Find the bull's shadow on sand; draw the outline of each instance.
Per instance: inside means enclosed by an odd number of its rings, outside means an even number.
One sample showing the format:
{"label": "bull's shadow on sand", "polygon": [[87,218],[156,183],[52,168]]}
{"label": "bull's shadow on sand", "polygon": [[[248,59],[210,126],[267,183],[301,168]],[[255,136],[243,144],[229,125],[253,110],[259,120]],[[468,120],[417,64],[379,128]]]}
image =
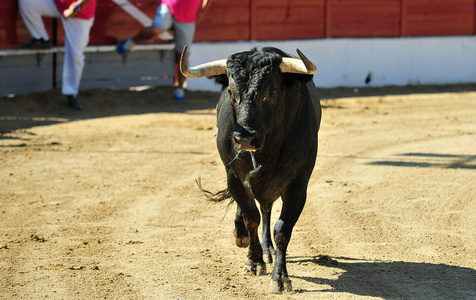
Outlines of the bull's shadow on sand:
{"label": "bull's shadow on sand", "polygon": [[459,155],[451,154],[429,153],[404,153],[396,155],[393,159],[379,160],[374,160],[367,163],[369,165],[389,166],[396,167],[408,167],[431,168],[461,169],[476,169],[476,155]]}
{"label": "bull's shadow on sand", "polygon": [[[469,268],[440,264],[394,261],[375,261],[342,257],[330,259],[326,255],[326,260],[321,257],[288,257],[289,264],[298,263],[317,264],[317,271],[321,268],[334,268],[340,274],[336,281],[319,277],[319,272],[312,277],[305,277],[295,274],[290,277],[313,283],[319,286],[315,289],[296,290],[297,293],[330,293],[339,292],[362,296],[377,297],[387,299],[476,299],[476,270]],[[322,289],[321,286],[332,287]]]}

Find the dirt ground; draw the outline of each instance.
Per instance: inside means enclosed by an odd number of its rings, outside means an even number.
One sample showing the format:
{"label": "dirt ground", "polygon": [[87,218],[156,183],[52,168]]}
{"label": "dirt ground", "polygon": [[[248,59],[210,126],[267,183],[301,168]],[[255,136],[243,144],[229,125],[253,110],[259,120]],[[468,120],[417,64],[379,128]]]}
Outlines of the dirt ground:
{"label": "dirt ground", "polygon": [[[154,88],[134,90],[101,90],[82,92],[81,99],[85,109],[79,112],[70,111],[59,91],[0,98],[0,299],[400,299],[476,299],[476,85],[320,90],[324,107],[317,164],[309,185],[308,200],[294,231],[288,252],[288,269],[294,288],[294,292],[275,295],[268,294],[270,275],[256,277],[246,272],[245,265],[247,249],[236,248],[232,234],[234,207],[227,210],[227,203],[212,204],[205,200],[194,182],[200,177],[204,188],[215,191],[225,187],[225,175],[214,142],[216,93],[188,92],[185,104],[171,101],[172,88]],[[280,210],[279,199],[273,210],[274,222]]]}

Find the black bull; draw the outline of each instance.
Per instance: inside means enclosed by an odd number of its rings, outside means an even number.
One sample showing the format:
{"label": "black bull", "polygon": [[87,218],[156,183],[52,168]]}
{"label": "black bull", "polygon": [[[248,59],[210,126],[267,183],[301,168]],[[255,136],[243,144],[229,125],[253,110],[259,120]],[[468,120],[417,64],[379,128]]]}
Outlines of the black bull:
{"label": "black bull", "polygon": [[[217,107],[217,147],[226,170],[228,187],[223,193],[232,197],[237,203],[237,209],[234,232],[237,246],[249,248],[247,268],[258,275],[266,273],[266,262],[271,263],[275,254],[275,262],[271,277],[270,292],[291,291],[292,287],[286,268],[286,250],[291,237],[293,228],[299,217],[305,204],[308,182],[314,167],[318,148],[318,133],[321,117],[321,105],[311,76],[317,68],[298,50],[301,59],[292,58],[287,54],[278,49],[269,47],[257,47],[250,51],[233,54],[227,59],[189,68],[185,59],[182,59],[181,68],[182,73],[189,78],[208,77],[212,78],[223,87]],[[270,232],[270,218],[273,204],[280,196],[283,203],[281,214],[274,228],[275,251]],[[261,245],[258,235],[260,216],[255,200],[259,203],[263,222]],[[181,58],[187,57],[185,48]]]}

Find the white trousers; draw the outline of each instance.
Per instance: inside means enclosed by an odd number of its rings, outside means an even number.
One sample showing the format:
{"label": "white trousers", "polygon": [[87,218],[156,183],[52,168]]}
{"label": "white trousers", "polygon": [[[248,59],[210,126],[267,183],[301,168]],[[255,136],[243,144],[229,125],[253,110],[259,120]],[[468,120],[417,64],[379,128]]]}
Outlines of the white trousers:
{"label": "white trousers", "polygon": [[62,83],[62,94],[67,95],[77,95],[85,62],[84,61],[84,51],[88,44],[90,30],[94,22],[94,18],[87,20],[75,18],[71,18],[65,19],[58,10],[53,0],[19,0],[20,11],[24,22],[31,36],[36,39],[43,38],[45,41],[50,39],[43,23],[42,16],[57,18],[61,18],[65,34],[65,53],[63,66]]}

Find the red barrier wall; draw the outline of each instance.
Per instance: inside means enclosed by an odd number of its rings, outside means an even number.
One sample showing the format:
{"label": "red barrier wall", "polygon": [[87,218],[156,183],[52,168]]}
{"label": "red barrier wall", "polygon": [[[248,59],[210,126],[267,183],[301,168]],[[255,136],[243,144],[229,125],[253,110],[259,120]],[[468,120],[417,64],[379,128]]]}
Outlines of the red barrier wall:
{"label": "red barrier wall", "polygon": [[[29,34],[24,26],[18,11],[18,0],[0,0],[0,48],[6,48],[18,46],[22,42],[26,42],[30,40]],[[45,24],[49,32],[51,32],[51,22],[49,22],[45,19],[46,23]]]}
{"label": "red barrier wall", "polygon": [[401,0],[385,0],[387,1],[375,0],[358,1],[350,0],[327,0],[326,37],[393,37],[400,36],[401,4]]}
{"label": "red barrier wall", "polygon": [[[383,37],[461,35],[476,35],[476,0],[303,0],[210,0],[211,4],[204,18],[198,23],[195,41],[279,40],[336,37]],[[98,0],[96,19],[91,32],[90,45],[110,45],[133,35],[139,31],[142,25],[111,0]],[[0,0],[0,48],[16,47],[30,39],[19,14],[17,0]],[[128,0],[152,20],[160,0]],[[58,21],[57,37],[58,45],[63,45],[64,35],[60,21]],[[46,25],[51,35],[53,27],[51,19],[45,18]],[[159,38],[148,43],[160,43]]]}
{"label": "red barrier wall", "polygon": [[213,2],[212,3],[201,21],[197,23],[195,41],[228,41],[249,40],[251,36],[250,35],[250,5],[251,1],[219,0],[208,0]]}
{"label": "red barrier wall", "polygon": [[402,0],[402,36],[430,36],[453,35],[470,35],[475,34],[475,0]]}
{"label": "red barrier wall", "polygon": [[325,37],[324,27],[325,21],[325,0],[295,0],[291,1],[285,0],[257,0],[251,2],[251,17],[250,28],[252,40],[272,40],[295,39],[321,38]]}

